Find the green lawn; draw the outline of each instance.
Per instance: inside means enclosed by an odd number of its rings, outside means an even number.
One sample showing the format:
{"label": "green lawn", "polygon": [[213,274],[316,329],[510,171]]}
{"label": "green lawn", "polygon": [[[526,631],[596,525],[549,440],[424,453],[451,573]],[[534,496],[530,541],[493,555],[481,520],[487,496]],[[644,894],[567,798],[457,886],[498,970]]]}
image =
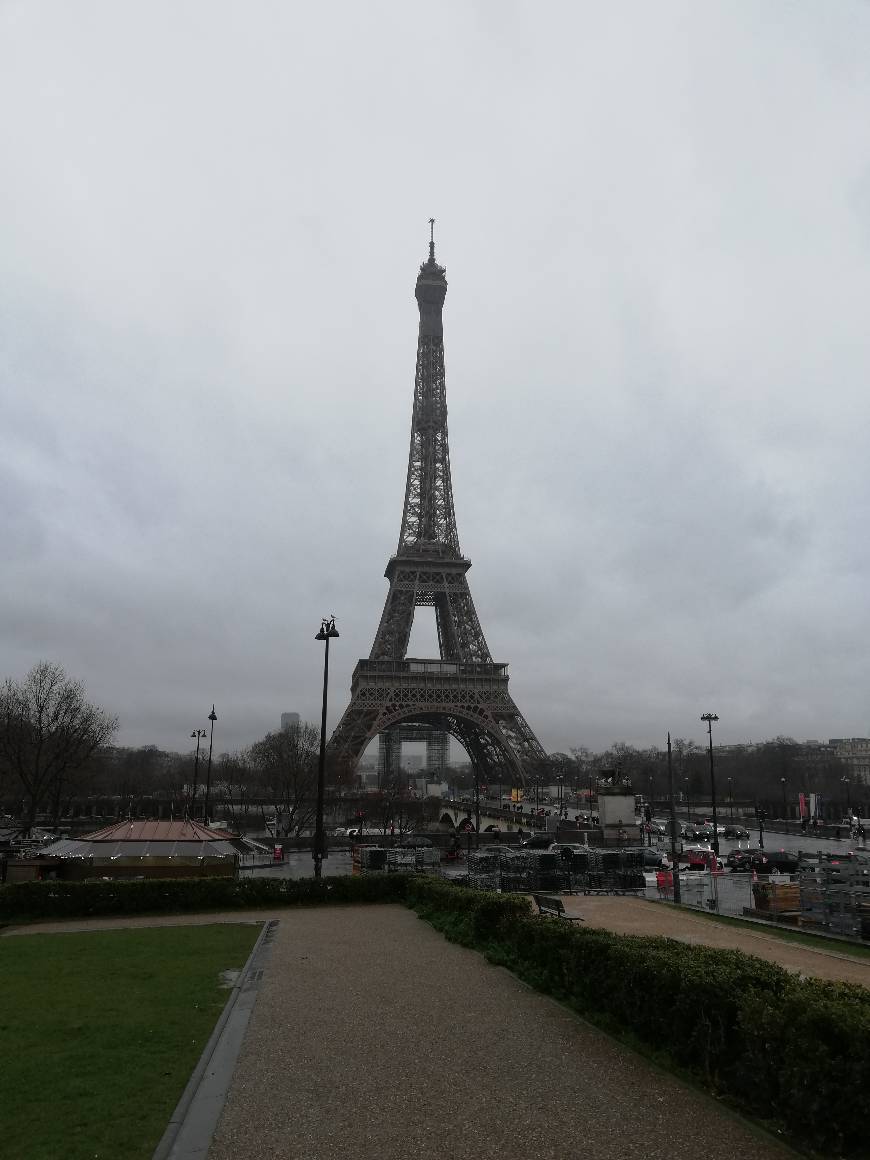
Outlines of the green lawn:
{"label": "green lawn", "polygon": [[243,966],[258,935],[259,925],[215,925],[68,934],[30,935],[0,939],[0,1056],[3,1076],[0,1151],[5,1156],[41,1160],[119,1160],[150,1157],[230,994],[220,972]]}

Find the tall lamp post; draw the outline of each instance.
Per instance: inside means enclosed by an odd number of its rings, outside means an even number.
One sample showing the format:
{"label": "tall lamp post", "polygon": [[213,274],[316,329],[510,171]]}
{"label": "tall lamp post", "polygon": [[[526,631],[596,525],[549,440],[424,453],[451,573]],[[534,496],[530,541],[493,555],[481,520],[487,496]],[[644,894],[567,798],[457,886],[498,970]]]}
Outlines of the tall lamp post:
{"label": "tall lamp post", "polygon": [[669,796],[671,843],[671,861],[673,881],[673,897],[675,905],[681,903],[681,892],[679,874],[679,866],[677,854],[677,823],[674,790],[674,782],[670,731],[668,732],[667,745],[668,788]]}
{"label": "tall lamp post", "polygon": [[196,796],[198,788],[198,771],[200,748],[201,741],[206,735],[205,729],[197,729],[191,732],[190,737],[196,739],[195,766],[193,792],[191,796],[191,803],[190,810],[192,819],[194,815],[194,809]]}
{"label": "tall lamp post", "polygon": [[687,812],[687,820],[690,825],[691,823],[691,814],[690,791],[690,779],[688,775],[683,778],[686,784],[685,792]]}
{"label": "tall lamp post", "polygon": [[733,778],[729,775],[727,778],[730,808],[730,815],[732,822],[734,815],[733,786]]}
{"label": "tall lamp post", "polygon": [[715,713],[706,713],[701,715],[701,720],[707,722],[709,739],[709,759],[711,786],[712,812],[713,822],[713,850],[715,855],[719,855],[719,847],[717,821],[717,810],[713,753],[712,738],[712,722],[720,720]]}
{"label": "tall lamp post", "polygon": [[314,639],[325,641],[323,680],[321,725],[317,791],[315,831],[312,854],[314,862],[314,877],[319,880],[322,875],[322,862],[325,854],[324,821],[325,752],[326,740],[327,701],[328,681],[329,646],[330,639],[340,637],[335,625],[335,617],[322,618],[321,627]]}
{"label": "tall lamp post", "polygon": [[783,825],[787,834],[789,831],[787,816],[786,789],[786,779],[783,775],[780,780],[781,781],[782,795]]}
{"label": "tall lamp post", "polygon": [[208,718],[210,722],[210,737],[207,766],[206,788],[204,808],[204,824],[209,825],[210,791],[210,786],[212,762],[213,738],[214,724],[217,719],[214,704]]}

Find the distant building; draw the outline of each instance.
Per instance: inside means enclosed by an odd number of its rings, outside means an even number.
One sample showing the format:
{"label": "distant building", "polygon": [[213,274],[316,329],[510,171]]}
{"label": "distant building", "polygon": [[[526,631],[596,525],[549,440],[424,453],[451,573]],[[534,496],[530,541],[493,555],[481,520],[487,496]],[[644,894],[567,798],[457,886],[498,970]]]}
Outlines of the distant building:
{"label": "distant building", "polygon": [[830,738],[828,744],[836,756],[849,771],[849,775],[853,782],[866,783],[870,780],[870,739],[862,737],[852,738]]}
{"label": "distant building", "polygon": [[300,724],[300,714],[296,712],[282,712],[280,719],[280,727],[283,732],[297,726]]}

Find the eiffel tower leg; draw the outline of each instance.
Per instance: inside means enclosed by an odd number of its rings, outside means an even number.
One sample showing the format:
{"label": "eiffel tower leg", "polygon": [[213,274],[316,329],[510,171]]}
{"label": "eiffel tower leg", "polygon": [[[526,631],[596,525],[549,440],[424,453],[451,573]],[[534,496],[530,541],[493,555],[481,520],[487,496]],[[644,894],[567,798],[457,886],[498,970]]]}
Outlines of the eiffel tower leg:
{"label": "eiffel tower leg", "polygon": [[414,617],[415,603],[414,592],[391,586],[385,605],[369,659],[390,658],[403,658],[406,654]]}

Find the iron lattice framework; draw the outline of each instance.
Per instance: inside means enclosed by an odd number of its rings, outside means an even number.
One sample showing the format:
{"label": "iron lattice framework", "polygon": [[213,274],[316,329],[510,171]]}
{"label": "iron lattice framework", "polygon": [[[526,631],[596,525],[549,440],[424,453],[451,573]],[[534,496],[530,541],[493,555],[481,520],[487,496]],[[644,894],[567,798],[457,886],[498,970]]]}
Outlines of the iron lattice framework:
{"label": "iron lattice framework", "polygon": [[379,734],[378,761],[379,786],[389,783],[399,776],[401,769],[401,750],[403,742],[424,742],[426,746],[425,775],[429,778],[442,778],[449,763],[449,735],[444,731],[422,724],[407,724],[395,726]]}
{"label": "iron lattice framework", "polygon": [[[420,317],[408,472],[398,549],[384,572],[390,587],[369,659],[359,661],[353,673],[350,703],[329,743],[329,758],[335,777],[351,773],[374,735],[413,722],[452,734],[463,744],[481,778],[521,783],[539,773],[548,758],[508,693],[507,665],[493,661],[475,610],[467,580],[470,561],[461,554],[455,518],[449,458],[442,311],[447,289],[446,270],[435,262],[434,240],[430,240],[428,259],[420,268],[415,291]],[[438,660],[419,660],[406,657],[416,607],[434,606],[440,654]]]}

